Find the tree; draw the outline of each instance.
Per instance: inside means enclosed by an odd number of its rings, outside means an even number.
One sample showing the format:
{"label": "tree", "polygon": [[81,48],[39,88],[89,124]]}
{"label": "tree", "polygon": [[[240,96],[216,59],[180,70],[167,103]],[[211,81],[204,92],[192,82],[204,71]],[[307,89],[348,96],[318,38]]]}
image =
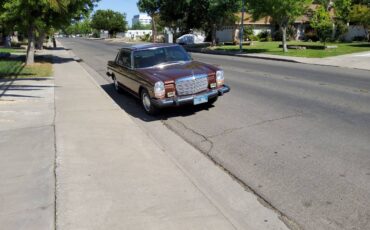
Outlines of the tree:
{"label": "tree", "polygon": [[367,40],[370,41],[369,34],[370,16],[370,3],[368,7],[368,5],[356,4],[358,5],[354,5],[352,9],[350,14],[350,18],[351,22],[364,27],[366,34]]}
{"label": "tree", "polygon": [[235,14],[241,7],[240,1],[234,0],[209,0],[208,10],[206,12],[206,20],[205,25],[206,25],[205,29],[207,28],[211,28],[212,45],[216,45],[216,31],[222,26],[226,24],[234,24],[236,20],[236,18]]}
{"label": "tree", "polygon": [[110,37],[114,37],[117,32],[123,32],[127,31],[127,26],[126,15],[119,12],[116,12],[112,10],[97,10],[93,16],[92,17],[91,23],[91,27],[98,30],[107,30],[109,34]]}
{"label": "tree", "polygon": [[273,21],[277,23],[282,31],[283,36],[282,40],[284,53],[288,51],[286,42],[288,25],[292,23],[298,17],[303,15],[306,11],[308,7],[312,2],[312,0],[261,0],[257,1],[253,0],[249,0],[249,7],[254,19],[256,20],[260,18],[268,16],[272,17]]}
{"label": "tree", "polygon": [[152,19],[151,21],[152,29],[152,42],[154,43],[156,42],[157,32],[156,24],[155,19],[155,15],[159,12],[160,4],[159,0],[139,0],[137,3],[138,9],[139,7],[140,12],[144,12],[148,14]]}
{"label": "tree", "polygon": [[329,12],[322,6],[320,6],[314,13],[314,14],[310,22],[311,27],[316,30],[318,36],[321,41],[325,43],[331,36],[333,30],[331,18]]}
{"label": "tree", "polygon": [[[189,9],[190,2],[186,0],[179,0],[175,1],[171,0],[161,0],[159,5],[160,9],[159,15],[162,22],[164,22],[165,26],[171,29],[174,34],[175,38],[183,34],[191,32],[190,31],[190,29],[188,25],[187,20],[189,12],[191,12]],[[198,28],[201,26],[195,26],[192,28]]]}
{"label": "tree", "polygon": [[171,28],[174,33],[179,32],[180,35],[191,32],[194,29],[202,29],[211,35],[213,44],[216,44],[216,30],[226,24],[234,24],[236,20],[235,14],[240,8],[241,4],[240,0],[179,0],[175,1],[171,0],[161,0],[159,6],[159,11],[161,19],[166,25],[166,26]]}
{"label": "tree", "polygon": [[133,24],[131,28],[133,30],[146,30],[151,29],[151,26],[149,25],[143,25],[142,23],[138,22],[134,24]]}
{"label": "tree", "polygon": [[9,25],[16,26],[21,30],[25,31],[28,36],[28,44],[26,58],[26,65],[33,64],[34,61],[35,37],[45,34],[52,28],[57,28],[63,26],[61,25],[69,24],[72,18],[81,16],[83,14],[90,11],[99,0],[21,0],[3,0],[2,5],[4,10],[1,15],[4,22]]}
{"label": "tree", "polygon": [[80,21],[76,21],[72,23],[68,26],[62,29],[64,33],[68,35],[77,34],[87,35],[91,33],[92,31],[90,19],[87,18]]}

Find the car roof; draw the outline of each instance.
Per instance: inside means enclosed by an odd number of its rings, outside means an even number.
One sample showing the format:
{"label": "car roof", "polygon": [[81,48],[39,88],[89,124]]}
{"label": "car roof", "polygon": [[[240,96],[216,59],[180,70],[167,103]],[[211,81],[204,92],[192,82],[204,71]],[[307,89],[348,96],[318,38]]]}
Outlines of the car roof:
{"label": "car roof", "polygon": [[134,51],[141,50],[151,49],[155,48],[168,47],[175,46],[179,46],[178,44],[164,43],[147,43],[143,44],[138,44],[126,46],[121,48],[122,49]]}

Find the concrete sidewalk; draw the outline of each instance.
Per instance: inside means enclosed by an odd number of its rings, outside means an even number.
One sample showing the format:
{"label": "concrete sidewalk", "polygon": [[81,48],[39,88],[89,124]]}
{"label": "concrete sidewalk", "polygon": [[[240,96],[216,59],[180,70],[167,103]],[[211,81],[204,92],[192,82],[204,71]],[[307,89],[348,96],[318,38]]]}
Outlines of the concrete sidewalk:
{"label": "concrete sidewalk", "polygon": [[0,229],[9,230],[39,230],[54,229],[55,203],[55,185],[54,166],[55,162],[54,133],[54,82],[53,78],[22,78],[18,79],[15,77],[11,79],[0,79],[0,200]]}
{"label": "concrete sidewalk", "polygon": [[259,53],[252,53],[248,54],[223,51],[214,50],[200,49],[191,48],[187,50],[190,52],[210,54],[223,55],[242,57],[249,58],[255,58],[269,60],[283,61],[300,63],[307,64],[319,65],[339,67],[358,69],[365,70],[370,70],[370,51],[343,55],[324,58],[310,58],[298,57],[275,55]]}
{"label": "concrete sidewalk", "polygon": [[366,52],[356,53],[345,55],[336,56],[324,58],[308,58],[298,57],[282,56],[263,54],[243,54],[239,56],[262,58],[273,60],[289,61],[307,64],[321,65],[330,66],[340,67],[351,68],[355,69],[370,70],[370,52]]}

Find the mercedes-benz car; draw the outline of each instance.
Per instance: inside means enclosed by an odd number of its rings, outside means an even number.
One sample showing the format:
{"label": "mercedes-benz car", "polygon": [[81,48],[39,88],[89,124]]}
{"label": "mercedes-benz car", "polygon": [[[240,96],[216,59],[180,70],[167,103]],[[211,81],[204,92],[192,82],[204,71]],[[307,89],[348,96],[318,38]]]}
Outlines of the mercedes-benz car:
{"label": "mercedes-benz car", "polygon": [[197,105],[205,103],[212,104],[221,96],[230,91],[230,88],[224,84],[225,79],[223,70],[218,67],[204,63],[192,60],[191,56],[186,52],[182,46],[175,44],[143,44],[141,45],[134,45],[129,47],[121,48],[116,56],[115,60],[108,61],[107,71],[107,75],[113,79],[113,84],[116,91],[120,92],[124,90],[129,92],[140,99],[143,109],[149,114],[156,114],[161,108],[189,104]]}

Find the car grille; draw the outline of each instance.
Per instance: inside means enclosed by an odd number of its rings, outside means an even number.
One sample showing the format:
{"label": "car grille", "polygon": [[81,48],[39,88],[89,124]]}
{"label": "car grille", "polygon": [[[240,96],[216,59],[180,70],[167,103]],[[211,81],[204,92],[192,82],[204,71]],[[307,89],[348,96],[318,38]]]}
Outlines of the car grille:
{"label": "car grille", "polygon": [[204,74],[197,74],[199,75],[195,75],[183,78],[176,80],[176,88],[178,96],[195,94],[197,93],[206,90],[208,87],[208,75]]}

